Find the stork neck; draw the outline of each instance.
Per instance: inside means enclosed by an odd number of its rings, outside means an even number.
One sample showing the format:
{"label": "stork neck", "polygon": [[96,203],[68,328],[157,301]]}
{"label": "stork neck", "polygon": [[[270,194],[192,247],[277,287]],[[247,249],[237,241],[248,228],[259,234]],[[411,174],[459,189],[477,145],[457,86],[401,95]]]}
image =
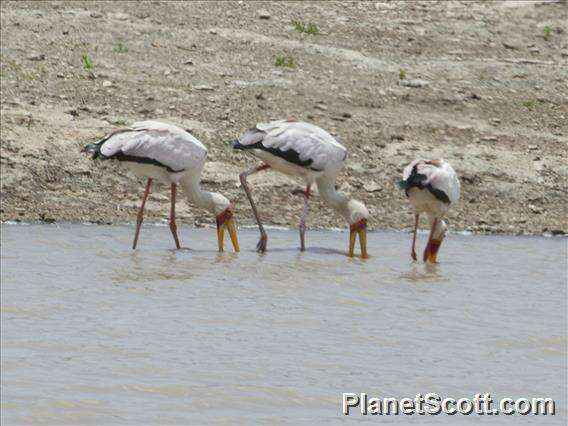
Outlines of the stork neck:
{"label": "stork neck", "polygon": [[441,240],[444,238],[447,231],[447,226],[444,220],[440,218],[430,217],[429,218],[430,224],[432,228],[432,238],[437,240]]}
{"label": "stork neck", "polygon": [[341,214],[348,220],[349,213],[347,207],[347,203],[349,202],[349,198],[345,194],[338,192],[335,188],[335,180],[323,178],[317,180],[318,191],[320,195],[327,205],[328,205],[337,211]]}
{"label": "stork neck", "polygon": [[215,208],[212,193],[201,189],[200,182],[200,175],[194,175],[188,174],[180,179],[180,183],[185,194],[189,201],[199,207],[209,211],[215,214]]}

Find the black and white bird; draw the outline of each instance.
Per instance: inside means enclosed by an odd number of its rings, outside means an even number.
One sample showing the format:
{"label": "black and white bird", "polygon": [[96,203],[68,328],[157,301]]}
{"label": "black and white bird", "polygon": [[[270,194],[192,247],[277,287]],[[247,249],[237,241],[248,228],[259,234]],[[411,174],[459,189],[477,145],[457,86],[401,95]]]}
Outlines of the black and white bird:
{"label": "black and white bird", "polygon": [[366,226],[369,213],[364,204],[349,197],[335,189],[335,182],[347,156],[347,150],[329,133],[313,124],[291,120],[279,120],[266,123],[260,123],[248,130],[234,142],[234,149],[247,151],[262,161],[262,163],[240,174],[240,180],[252,207],[261,235],[257,250],[263,253],[266,249],[267,237],[247,183],[247,176],[266,169],[272,168],[285,174],[302,178],[307,188],[303,191],[304,205],[299,226],[301,250],[305,250],[305,240],[306,220],[311,186],[315,181],[320,195],[326,203],[344,217],[350,226],[349,256],[353,256],[357,234],[360,238],[361,258],[367,258]]}
{"label": "black and white bird", "polygon": [[189,201],[195,205],[212,213],[216,216],[219,251],[223,251],[224,239],[224,230],[227,229],[235,251],[239,251],[238,239],[233,217],[233,208],[228,199],[219,193],[205,191],[200,188],[200,178],[207,156],[207,149],[202,143],[187,131],[176,126],[156,121],[144,121],[135,123],[129,127],[116,129],[97,142],[86,146],[83,151],[93,154],[92,159],[111,159],[120,161],[139,176],[147,178],[146,188],[138,214],[133,249],[136,249],[144,212],[144,208],[153,180],[170,185],[171,193],[171,203],[169,225],[177,248],[180,248],[175,219],[176,188],[179,183]]}
{"label": "black and white bird", "polygon": [[431,226],[428,242],[423,255],[424,262],[436,263],[438,251],[447,231],[447,226],[443,219],[450,207],[459,201],[460,193],[460,183],[456,174],[451,165],[442,159],[430,160],[430,161],[418,159],[411,162],[403,171],[403,180],[399,182],[399,186],[404,190],[415,212],[415,219],[411,253],[413,260],[417,259],[415,248],[416,242],[416,235],[420,213],[426,213]]}

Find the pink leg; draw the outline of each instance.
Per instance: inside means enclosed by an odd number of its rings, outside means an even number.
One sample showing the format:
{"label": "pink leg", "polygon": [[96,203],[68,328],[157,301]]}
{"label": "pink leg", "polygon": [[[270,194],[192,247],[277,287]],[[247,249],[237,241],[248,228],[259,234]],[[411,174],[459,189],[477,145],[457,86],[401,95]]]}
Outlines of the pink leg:
{"label": "pink leg", "polygon": [[418,260],[417,259],[416,251],[415,249],[416,245],[417,229],[419,221],[419,214],[416,214],[415,217],[414,229],[412,243],[411,256],[414,261]]}
{"label": "pink leg", "polygon": [[304,204],[300,222],[299,227],[301,246],[301,251],[305,251],[305,237],[306,225],[306,221],[308,210],[308,203],[310,195],[310,186],[307,186],[305,192],[303,192],[304,198]]}
{"label": "pink leg", "polygon": [[145,205],[147,198],[149,194],[152,182],[152,178],[149,178],[146,186],[143,198],[138,214],[134,241],[133,244],[133,249],[136,249],[137,244],[139,236],[141,226],[143,221],[143,217]]}
{"label": "pink leg", "polygon": [[180,249],[180,245],[177,233],[177,226],[175,220],[175,213],[176,191],[176,184],[172,182],[171,187],[171,205],[169,222],[169,226],[173,236],[177,249]]}
{"label": "pink leg", "polygon": [[434,219],[430,232],[428,242],[425,250],[424,251],[423,257],[423,261],[426,262],[428,258],[428,256],[430,249],[431,242],[433,235],[434,231],[436,228],[437,223],[438,219]]}

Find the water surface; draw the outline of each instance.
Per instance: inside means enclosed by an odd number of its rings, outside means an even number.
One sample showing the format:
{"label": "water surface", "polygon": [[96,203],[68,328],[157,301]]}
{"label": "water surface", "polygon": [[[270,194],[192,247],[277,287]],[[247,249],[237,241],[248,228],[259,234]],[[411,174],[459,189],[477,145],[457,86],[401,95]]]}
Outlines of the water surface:
{"label": "water surface", "polygon": [[[240,230],[242,253],[216,253],[215,230],[180,227],[180,239],[190,250],[174,250],[168,227],[144,226],[137,251],[131,252],[132,226],[41,225],[18,226],[4,225],[2,229],[2,359],[2,424],[330,424],[352,422],[411,423],[565,423],[567,359],[566,238],[450,235],[440,252],[441,265],[431,268],[409,261],[409,234],[392,232],[369,234],[370,260],[364,261],[345,257],[348,233],[308,231],[308,252],[299,253],[297,231],[269,231],[269,252],[262,256],[253,251],[257,238],[256,230]],[[356,412],[347,418],[339,413],[342,392],[364,392],[377,397],[413,397],[418,393],[437,392],[443,397],[470,397],[477,393],[491,393],[493,397],[551,397],[557,401],[556,417],[411,416],[363,417]],[[427,235],[420,235],[421,249]]]}

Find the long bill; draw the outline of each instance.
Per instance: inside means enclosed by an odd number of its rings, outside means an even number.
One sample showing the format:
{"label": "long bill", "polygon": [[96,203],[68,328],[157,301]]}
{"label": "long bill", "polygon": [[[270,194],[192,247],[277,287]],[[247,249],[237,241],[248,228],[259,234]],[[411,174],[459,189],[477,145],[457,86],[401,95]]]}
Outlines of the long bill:
{"label": "long bill", "polygon": [[355,243],[356,243],[357,235],[359,235],[360,244],[361,252],[361,258],[365,259],[368,258],[367,247],[367,235],[366,231],[367,219],[362,219],[357,222],[350,225],[349,255],[349,257],[354,257]]}
{"label": "long bill", "polygon": [[235,252],[239,252],[240,250],[237,233],[232,211],[230,207],[229,207],[217,216],[216,220],[217,224],[217,233],[219,253],[224,251],[224,235],[225,229],[227,229]]}

